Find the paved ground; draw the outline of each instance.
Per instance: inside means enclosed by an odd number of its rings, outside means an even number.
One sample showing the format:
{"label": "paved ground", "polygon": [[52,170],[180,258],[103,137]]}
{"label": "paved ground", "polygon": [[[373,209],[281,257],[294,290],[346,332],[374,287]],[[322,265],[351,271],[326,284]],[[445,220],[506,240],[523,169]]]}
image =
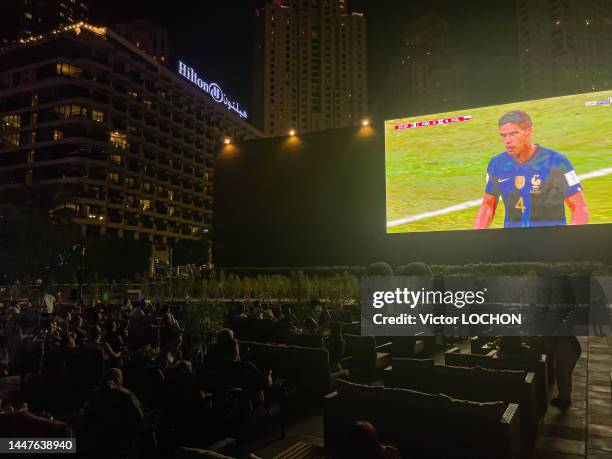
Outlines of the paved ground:
{"label": "paved ground", "polygon": [[549,406],[536,447],[536,459],[612,459],[612,400],[610,384],[610,372],[612,372],[612,338],[591,337],[579,339],[584,350],[573,374],[573,404],[569,410],[563,412],[553,406]]}
{"label": "paved ground", "polygon": [[[547,411],[536,447],[535,459],[612,459],[612,401],[610,377],[612,370],[612,338],[590,337],[592,338],[579,338],[584,351],[573,373],[573,406],[564,412],[551,405]],[[317,457],[316,452],[296,444],[300,442],[318,446],[323,446],[323,423],[321,415],[315,415],[288,427],[286,438],[275,442],[257,451],[257,455],[265,459],[273,458],[277,455],[293,447],[293,453],[283,457]],[[463,343],[462,352],[467,352],[467,343]],[[556,396],[554,388],[550,397]]]}

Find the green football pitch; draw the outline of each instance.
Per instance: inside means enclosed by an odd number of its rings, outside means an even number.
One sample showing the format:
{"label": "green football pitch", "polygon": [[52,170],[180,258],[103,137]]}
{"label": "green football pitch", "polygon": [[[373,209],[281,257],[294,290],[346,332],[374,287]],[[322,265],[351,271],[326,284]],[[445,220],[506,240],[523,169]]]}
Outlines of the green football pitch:
{"label": "green football pitch", "polygon": [[[511,110],[523,110],[529,114],[534,124],[534,142],[563,153],[572,163],[579,176],[612,167],[612,105],[585,106],[585,102],[607,99],[612,96],[612,91],[606,91],[480,108],[387,121],[385,125],[387,223],[389,233],[471,229],[478,207],[472,203],[460,210],[443,210],[468,202],[482,199],[488,163],[492,157],[504,151],[503,142],[499,139],[497,121],[504,113]],[[603,176],[590,178],[582,181],[590,215],[590,223],[612,223],[612,173]],[[471,114],[471,121],[407,129],[394,129],[395,125],[410,122],[454,117]],[[494,219],[493,227],[503,227],[504,211],[501,201]],[[413,221],[406,223],[397,222],[412,217]],[[422,215],[431,212],[442,214],[433,216]]]}

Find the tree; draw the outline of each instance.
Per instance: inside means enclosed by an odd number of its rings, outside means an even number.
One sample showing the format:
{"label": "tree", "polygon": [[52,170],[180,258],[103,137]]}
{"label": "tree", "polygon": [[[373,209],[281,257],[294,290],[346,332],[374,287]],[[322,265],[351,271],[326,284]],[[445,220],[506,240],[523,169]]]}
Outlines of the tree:
{"label": "tree", "polygon": [[217,274],[216,270],[212,270],[210,274],[210,279],[208,283],[208,293],[210,298],[219,298],[219,284],[217,278]]}
{"label": "tree", "polygon": [[412,262],[408,264],[397,268],[397,274],[405,276],[432,276],[433,272],[428,264],[421,262]]}
{"label": "tree", "polygon": [[393,276],[393,270],[389,264],[385,262],[376,262],[369,265],[366,269],[366,274],[372,276]]}

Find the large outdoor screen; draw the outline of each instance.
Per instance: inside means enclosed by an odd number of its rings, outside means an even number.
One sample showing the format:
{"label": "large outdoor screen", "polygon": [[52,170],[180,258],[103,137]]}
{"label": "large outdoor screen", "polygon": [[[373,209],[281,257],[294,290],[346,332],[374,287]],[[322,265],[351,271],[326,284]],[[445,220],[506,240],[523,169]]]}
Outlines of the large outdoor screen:
{"label": "large outdoor screen", "polygon": [[605,223],[612,223],[612,90],[538,100],[385,121],[386,188],[387,229],[388,233],[495,228],[506,228]]}

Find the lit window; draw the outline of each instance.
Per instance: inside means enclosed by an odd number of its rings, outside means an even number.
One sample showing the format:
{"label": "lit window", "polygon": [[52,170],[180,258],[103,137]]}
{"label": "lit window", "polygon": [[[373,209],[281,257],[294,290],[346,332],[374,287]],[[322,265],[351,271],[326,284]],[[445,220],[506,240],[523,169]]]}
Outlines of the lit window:
{"label": "lit window", "polygon": [[33,94],[31,98],[31,106],[34,107],[38,105],[38,94]]}
{"label": "lit window", "polygon": [[118,131],[114,131],[110,133],[110,142],[114,147],[126,150],[128,145],[127,142],[127,135],[122,133],[119,133]]}
{"label": "lit window", "polygon": [[130,90],[129,92],[128,90],[128,94],[130,97],[137,98],[138,98],[138,93],[134,91]]}
{"label": "lit window", "polygon": [[32,15],[30,12],[26,12],[25,14],[24,12],[24,16],[28,19],[31,20],[33,16]]}
{"label": "lit window", "polygon": [[63,139],[63,132],[60,130],[54,129],[53,134],[53,140],[56,141]]}
{"label": "lit window", "polygon": [[78,77],[82,73],[82,69],[76,66],[61,62],[56,63],[56,71],[58,75],[73,77]]}
{"label": "lit window", "polygon": [[140,206],[142,210],[149,210],[151,207],[151,201],[147,199],[140,199]]}
{"label": "lit window", "polygon": [[119,183],[119,174],[114,172],[109,172],[108,175],[108,179],[110,183],[117,184]]}
{"label": "lit window", "polygon": [[38,114],[36,113],[32,113],[30,119],[30,125],[35,126],[37,123],[38,118]]}
{"label": "lit window", "polygon": [[35,143],[36,141],[36,131],[32,131],[30,134],[30,143]]}
{"label": "lit window", "polygon": [[87,108],[76,105],[71,105],[70,112],[70,118],[86,118],[87,116]]}
{"label": "lit window", "polygon": [[17,132],[16,134],[11,134],[6,137],[7,141],[8,144],[14,146],[19,146],[20,142],[20,136]]}
{"label": "lit window", "polygon": [[93,220],[101,220],[105,219],[103,214],[102,209],[96,206],[86,206],[87,217]]}
{"label": "lit window", "polygon": [[151,109],[152,107],[152,101],[150,100],[145,100],[147,99],[143,100],[143,102],[144,106],[148,109]]}
{"label": "lit window", "polygon": [[33,163],[35,160],[35,150],[32,150],[28,152],[27,157],[27,163]]}
{"label": "lit window", "polygon": [[121,155],[116,153],[112,153],[110,156],[110,158],[111,162],[117,165],[121,165],[122,163],[122,157]]}
{"label": "lit window", "polygon": [[92,120],[99,122],[103,122],[104,120],[104,113],[100,111],[96,110],[92,110],[91,115],[92,113]]}
{"label": "lit window", "polygon": [[87,118],[87,108],[76,105],[62,105],[64,106],[59,106],[54,109],[55,112],[59,114],[62,118],[66,119],[73,118]]}
{"label": "lit window", "polygon": [[3,117],[3,120],[5,127],[10,127],[19,128],[21,124],[21,122],[20,124],[21,119],[20,115],[8,115]]}

